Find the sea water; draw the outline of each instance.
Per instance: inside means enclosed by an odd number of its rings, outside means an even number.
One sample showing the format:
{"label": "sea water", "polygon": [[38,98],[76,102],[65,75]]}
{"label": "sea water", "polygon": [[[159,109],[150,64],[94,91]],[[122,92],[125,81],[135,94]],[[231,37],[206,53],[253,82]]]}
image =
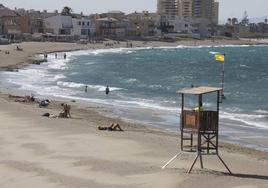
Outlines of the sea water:
{"label": "sea water", "polygon": [[[220,106],[220,133],[223,139],[268,151],[268,46],[250,46],[244,45],[236,46],[230,45],[228,46],[221,46],[207,47],[203,46],[191,47],[180,46],[174,47],[144,48],[126,48],[104,49],[68,52],[65,60],[62,53],[58,53],[57,59],[54,54],[48,54],[48,62],[38,65],[31,65],[16,72],[0,72],[0,82],[2,88],[17,89],[44,96],[67,98],[100,105],[110,108],[114,116],[144,123],[171,131],[179,132],[180,112],[180,98],[176,91],[193,86],[206,86],[221,87],[223,63],[214,61],[214,54],[218,52],[226,54],[226,60],[224,64],[225,73],[224,88],[224,94],[226,98]],[[210,95],[204,98],[205,102],[204,106],[208,109],[215,109],[216,96]],[[192,108],[197,104],[195,98],[190,97],[185,99],[187,107]],[[105,95],[105,88],[108,84],[111,91],[109,95]],[[89,87],[85,93],[85,86]]]}

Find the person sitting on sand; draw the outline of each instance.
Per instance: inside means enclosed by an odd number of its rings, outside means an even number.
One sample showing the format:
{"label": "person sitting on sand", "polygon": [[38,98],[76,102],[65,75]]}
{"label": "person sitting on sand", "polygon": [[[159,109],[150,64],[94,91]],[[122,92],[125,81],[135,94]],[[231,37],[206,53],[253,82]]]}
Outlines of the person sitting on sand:
{"label": "person sitting on sand", "polygon": [[59,114],[59,117],[64,118],[71,118],[71,116],[70,112],[71,106],[67,104],[62,103],[61,106],[63,107],[63,111]]}
{"label": "person sitting on sand", "polygon": [[117,122],[117,124],[113,123],[111,125],[107,127],[103,127],[99,126],[98,129],[101,130],[116,131],[123,131],[123,130]]}

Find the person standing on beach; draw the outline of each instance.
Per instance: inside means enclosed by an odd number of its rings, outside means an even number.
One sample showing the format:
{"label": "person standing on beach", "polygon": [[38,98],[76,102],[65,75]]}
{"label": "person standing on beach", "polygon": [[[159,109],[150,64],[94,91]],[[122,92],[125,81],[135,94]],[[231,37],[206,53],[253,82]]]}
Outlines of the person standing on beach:
{"label": "person standing on beach", "polygon": [[65,52],[64,54],[64,58],[65,60],[67,56]]}
{"label": "person standing on beach", "polygon": [[88,90],[88,86],[86,84],[85,88],[85,92],[86,94]]}
{"label": "person standing on beach", "polygon": [[110,91],[108,84],[105,91],[106,95],[108,95]]}
{"label": "person standing on beach", "polygon": [[55,53],[55,59],[57,59],[57,53]]}

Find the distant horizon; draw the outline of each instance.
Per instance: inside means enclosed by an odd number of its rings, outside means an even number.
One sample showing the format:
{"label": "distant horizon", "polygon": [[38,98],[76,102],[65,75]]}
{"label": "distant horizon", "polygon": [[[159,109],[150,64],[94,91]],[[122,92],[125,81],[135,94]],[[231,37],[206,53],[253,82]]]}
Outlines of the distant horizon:
{"label": "distant horizon", "polygon": [[[95,0],[88,0],[86,3],[82,0],[78,0],[70,2],[69,0],[62,0],[61,2],[53,0],[39,1],[41,0],[2,0],[2,4],[7,7],[11,9],[18,8],[23,8],[27,10],[32,9],[39,10],[41,11],[46,10],[49,12],[53,12],[56,10],[61,11],[64,6],[70,6],[76,14],[82,12],[86,15],[98,13],[104,13],[110,11],[121,11],[127,13],[138,11],[137,12],[147,11],[152,12],[156,12],[157,0],[135,0],[135,4],[130,1],[126,2],[125,0],[109,0],[109,3],[105,0],[99,0],[96,3]],[[247,11],[249,18],[254,18],[268,17],[268,10],[265,8],[268,7],[268,0],[256,0],[253,2],[249,0],[236,0],[234,3],[233,0],[216,0],[220,3],[219,18],[219,23],[225,22],[229,18],[235,17],[241,19],[243,15],[244,11]],[[253,8],[257,6],[257,5],[261,5],[257,8]]]}

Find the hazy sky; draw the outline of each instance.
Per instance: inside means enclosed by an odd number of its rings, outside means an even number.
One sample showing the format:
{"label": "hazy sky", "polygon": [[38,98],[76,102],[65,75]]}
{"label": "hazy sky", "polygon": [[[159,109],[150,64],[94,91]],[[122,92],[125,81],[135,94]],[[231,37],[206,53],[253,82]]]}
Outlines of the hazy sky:
{"label": "hazy sky", "polygon": [[[60,10],[66,5],[72,7],[74,11],[80,13],[81,11],[86,14],[93,13],[97,13],[105,12],[111,10],[121,10],[125,12],[148,10],[151,11],[156,11],[156,4],[157,0],[1,0],[0,2],[7,6],[11,8],[17,7],[18,8],[32,9],[30,8],[41,10],[48,9],[46,10],[52,11],[57,9]],[[218,0],[220,3],[220,20],[225,20],[229,17],[236,17],[241,18],[245,10],[247,10],[249,17],[260,17],[268,15],[268,0]]]}

